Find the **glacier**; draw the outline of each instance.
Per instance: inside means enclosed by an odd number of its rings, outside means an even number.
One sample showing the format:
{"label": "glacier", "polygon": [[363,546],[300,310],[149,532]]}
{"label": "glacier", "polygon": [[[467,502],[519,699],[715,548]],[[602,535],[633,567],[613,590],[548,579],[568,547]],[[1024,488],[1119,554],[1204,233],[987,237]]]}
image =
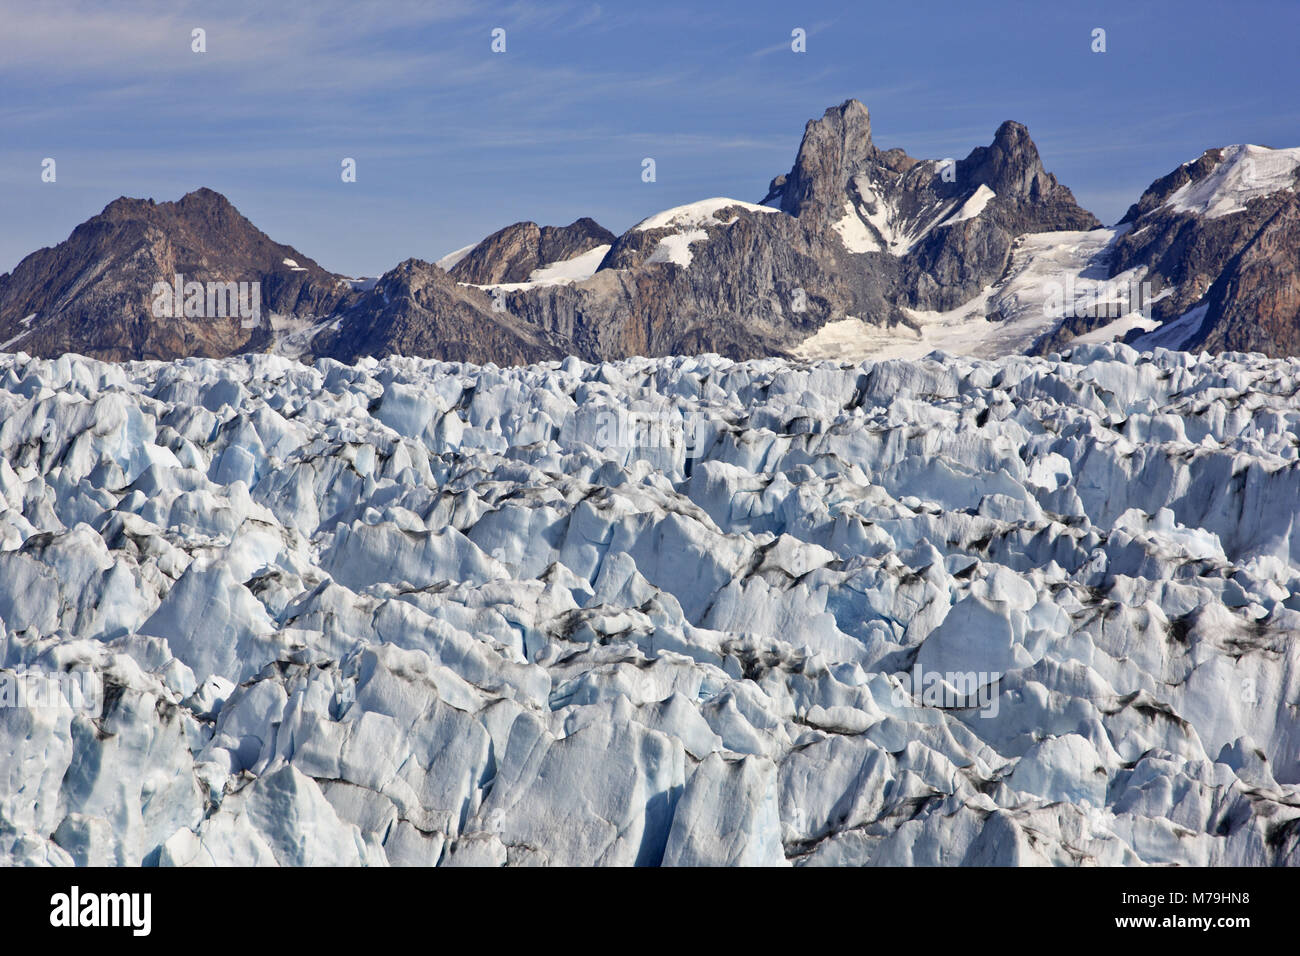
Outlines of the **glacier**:
{"label": "glacier", "polygon": [[[501,368],[396,357],[305,365],[279,355],[118,364],[0,354],[0,863],[48,865],[1300,865],[1300,361],[1096,344],[1039,358],[733,362],[714,355]],[[87,693],[16,694],[15,688],[76,686]]]}

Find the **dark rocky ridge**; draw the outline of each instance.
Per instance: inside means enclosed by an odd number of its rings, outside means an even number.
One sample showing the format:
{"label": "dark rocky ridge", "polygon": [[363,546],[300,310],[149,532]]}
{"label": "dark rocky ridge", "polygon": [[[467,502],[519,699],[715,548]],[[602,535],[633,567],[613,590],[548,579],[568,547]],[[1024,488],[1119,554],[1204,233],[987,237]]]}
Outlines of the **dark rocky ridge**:
{"label": "dark rocky ridge", "polygon": [[491,298],[483,291],[456,282],[434,264],[411,258],[381,277],[374,287],[346,306],[340,314],[337,329],[329,328],[318,337],[314,349],[318,354],[352,362],[363,356],[409,355],[485,364],[512,365],[565,356],[567,349],[551,341],[545,333],[514,321],[509,314],[495,310]]}
{"label": "dark rocky ridge", "polygon": [[1275,357],[1300,355],[1300,238],[1300,198],[1292,194],[1288,202],[1272,208],[1250,240],[1230,261],[1228,267],[1216,278],[1207,295],[1208,321],[1201,326],[1192,344],[1210,351],[1258,351]]}
{"label": "dark rocky ridge", "polygon": [[523,321],[569,340],[576,355],[591,361],[621,355],[689,354],[710,351],[735,358],[784,353],[805,336],[858,301],[827,267],[828,250],[808,240],[789,217],[754,213],[736,207],[722,214],[734,222],[703,227],[709,238],[691,244],[692,262],[688,269],[669,262],[649,262],[649,254],[667,229],[625,234],[607,255],[605,266],[586,282],[510,293],[506,298],[509,310]]}
{"label": "dark rocky ridge", "polygon": [[[67,241],[27,256],[11,273],[0,277],[0,342],[23,336],[12,346],[37,355],[56,355],[70,351],[110,360],[167,359],[188,355],[218,357],[261,348],[269,341],[268,321],[270,312],[301,317],[330,315],[353,294],[348,284],[293,248],[271,240],[242,216],[226,198],[209,189],[199,189],[174,202],[121,198],[109,204],[103,212],[77,227]],[[260,281],[263,327],[244,330],[238,318],[160,318],[153,315],[151,290],[156,282],[171,283],[178,272],[188,281]],[[298,262],[299,272],[283,264],[285,258]],[[36,317],[25,327],[22,321],[34,312]]]}

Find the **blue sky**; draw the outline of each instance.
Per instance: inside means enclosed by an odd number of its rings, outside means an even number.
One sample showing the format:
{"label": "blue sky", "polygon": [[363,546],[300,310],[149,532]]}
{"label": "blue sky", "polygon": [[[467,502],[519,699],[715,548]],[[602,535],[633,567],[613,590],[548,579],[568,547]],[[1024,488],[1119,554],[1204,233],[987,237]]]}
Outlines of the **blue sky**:
{"label": "blue sky", "polygon": [[[1209,147],[1239,142],[1300,146],[1299,3],[1122,2],[801,2],[644,3],[314,2],[281,7],[231,0],[218,3],[0,2],[0,272],[41,246],[54,244],[120,194],[171,200],[200,185],[222,191],[260,228],[340,273],[374,275],[411,256],[432,260],[516,220],[562,225],[587,214],[618,233],[654,211],[718,194],[757,202],[771,177],[790,168],[805,122],[851,96],[871,110],[875,142],[923,157],[962,157],[1009,118],[1026,123],[1050,170],[1105,222],[1115,221],[1149,182]],[[341,158],[356,158],[357,183],[340,181]],[[192,28],[206,29],[207,53],[191,53]],[[807,31],[807,53],[790,51],[791,29]],[[41,160],[57,161],[57,183],[41,183]],[[491,30],[506,29],[506,53],[491,53]],[[656,159],[657,182],[641,182],[642,158]],[[1107,30],[1105,54],[1089,51],[1095,27]]]}

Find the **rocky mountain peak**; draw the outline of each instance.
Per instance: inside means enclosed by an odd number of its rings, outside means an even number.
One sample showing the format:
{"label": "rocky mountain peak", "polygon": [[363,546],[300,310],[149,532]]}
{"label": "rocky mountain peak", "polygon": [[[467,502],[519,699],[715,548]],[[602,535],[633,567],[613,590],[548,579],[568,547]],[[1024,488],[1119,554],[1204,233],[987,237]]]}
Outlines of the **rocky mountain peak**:
{"label": "rocky mountain peak", "polygon": [[1294,355],[1300,347],[1300,271],[1296,267],[1300,233],[1300,149],[1279,149],[1241,144],[1210,149],[1154,181],[1120,223],[1135,225],[1117,239],[1109,267],[1112,275],[1141,267],[1155,297],[1151,311],[1154,319],[1169,324],[1171,330],[1158,342],[1169,347],[1263,352],[1275,356]]}
{"label": "rocky mountain peak", "polygon": [[144,199],[122,196],[107,204],[99,215],[87,222],[93,222],[97,220],[108,222],[117,222],[146,217],[156,204],[153,199]]}
{"label": "rocky mountain peak", "polygon": [[977,147],[958,166],[958,181],[974,182],[988,186],[999,196],[1034,201],[1050,200],[1060,187],[1055,177],[1044,169],[1036,146],[1024,124],[1006,120],[998,128],[989,147]]}
{"label": "rocky mountain peak", "polygon": [[365,355],[415,355],[478,363],[522,364],[531,361],[563,357],[563,352],[552,345],[544,334],[494,307],[493,300],[483,291],[458,281],[435,264],[409,257],[378,279],[370,290],[342,306],[338,321],[313,345],[317,353],[350,363]]}
{"label": "rocky mountain peak", "polygon": [[88,220],[88,224],[103,223],[115,224],[131,222],[167,227],[183,226],[198,229],[246,232],[260,236],[261,232],[222,194],[209,188],[204,187],[186,194],[178,200],[159,203],[152,199],[137,198],[122,196],[108,204],[99,215]]}
{"label": "rocky mountain peak", "polygon": [[1204,151],[1197,159],[1183,164],[1165,176],[1156,180],[1130,208],[1121,222],[1131,222],[1154,213],[1181,216],[1193,215],[1213,219],[1247,211],[1253,201],[1295,192],[1300,183],[1300,149],[1279,149],[1247,144],[1237,144]]}
{"label": "rocky mountain peak", "polygon": [[174,203],[163,204],[174,215],[198,223],[229,227],[246,228],[261,233],[236,208],[224,195],[209,188],[204,187],[186,194]]}
{"label": "rocky mountain peak", "polygon": [[830,215],[842,206],[846,187],[851,177],[877,155],[877,150],[872,142],[870,116],[866,106],[855,98],[826,110],[822,118],[807,123],[794,166],[785,179],[780,196],[780,209],[792,215],[803,217],[808,213]]}
{"label": "rocky mountain peak", "polygon": [[[71,350],[106,359],[169,358],[178,355],[221,355],[260,348],[269,338],[268,326],[259,316],[287,315],[304,318],[330,314],[352,291],[345,282],[290,246],[275,242],[243,216],[223,194],[203,187],[173,202],[124,197],[111,201],[100,214],[77,227],[63,244],[31,254],[0,280],[0,340],[37,355],[58,354]],[[212,315],[155,314],[156,285],[172,285],[178,275],[190,283],[256,283],[259,318],[255,327],[244,326],[224,308]]]}

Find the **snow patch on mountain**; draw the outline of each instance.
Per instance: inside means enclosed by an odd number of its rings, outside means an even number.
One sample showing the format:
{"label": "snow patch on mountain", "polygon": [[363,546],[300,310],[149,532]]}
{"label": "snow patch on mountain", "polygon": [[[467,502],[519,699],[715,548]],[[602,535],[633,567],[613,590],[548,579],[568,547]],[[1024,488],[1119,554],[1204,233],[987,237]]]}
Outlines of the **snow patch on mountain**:
{"label": "snow patch on mountain", "polygon": [[445,271],[449,271],[476,247],[479,243],[472,243],[445,255],[433,263]]}
{"label": "snow patch on mountain", "polygon": [[695,229],[663,237],[646,261],[652,263],[674,263],[684,268],[689,266],[692,260],[690,243],[708,240],[708,233],[702,229]]}
{"label": "snow patch on mountain", "polygon": [[1135,348],[1148,350],[1160,347],[1177,350],[1184,348],[1198,332],[1210,306],[1206,303],[1193,308],[1183,315],[1137,339],[1132,343]]}
{"label": "snow patch on mountain", "polygon": [[737,207],[751,212],[764,213],[779,213],[778,209],[723,197],[715,197],[662,211],[638,223],[632,230],[638,232],[672,228],[672,233],[661,237],[646,262],[651,263],[672,263],[685,268],[692,263],[691,244],[709,239],[706,227],[728,226],[735,221],[735,216],[725,220],[718,217],[721,212]]}
{"label": "snow patch on mountain", "polygon": [[[935,229],[978,216],[995,195],[987,186],[982,185],[964,201],[936,199],[923,208],[906,214],[898,207],[898,195],[873,179],[871,175],[863,173],[852,177],[850,195],[854,200],[845,204],[845,215],[832,225],[850,252],[886,251],[896,256],[904,256]],[[937,161],[925,161],[932,163],[937,167]]]}
{"label": "snow patch on mountain", "polygon": [[604,244],[593,248],[570,259],[552,263],[534,269],[526,281],[514,283],[501,283],[474,286],[489,291],[516,291],[582,281],[594,275],[612,245]]}
{"label": "snow patch on mountain", "polygon": [[775,213],[780,211],[770,207],[723,197],[714,197],[667,209],[655,214],[643,220],[634,227],[635,232],[671,227],[681,230],[688,230],[703,226],[725,224],[715,215],[720,211],[733,207],[740,207],[748,211],[758,213]]}
{"label": "snow patch on mountain", "polygon": [[37,317],[37,313],[32,313],[20,320],[20,324],[24,331],[0,344],[0,352],[5,351],[28,335],[32,330],[31,325]]}
{"label": "snow patch on mountain", "polygon": [[338,319],[328,318],[321,320],[315,317],[302,317],[273,313],[268,318],[272,334],[271,353],[277,355],[297,360],[310,353],[313,342],[319,334],[337,323]]}
{"label": "snow patch on mountain", "polygon": [[534,270],[527,281],[533,284],[551,284],[559,282],[579,281],[593,276],[611,247],[608,243],[595,247],[570,259],[546,265]]}
{"label": "snow patch on mountain", "polygon": [[1162,324],[1157,320],[1143,316],[1140,312],[1134,311],[1071,339],[1071,344],[1098,344],[1123,340],[1131,331],[1138,330],[1149,333]]}
{"label": "snow patch on mountain", "polygon": [[941,227],[950,225],[977,217],[992,199],[996,198],[996,194],[988,186],[981,184],[971,196],[963,202],[959,209],[940,223]]}
{"label": "snow patch on mountain", "polygon": [[877,236],[855,212],[852,202],[845,202],[845,215],[831,226],[839,235],[846,249],[852,253],[862,253],[878,251],[882,248]]}

